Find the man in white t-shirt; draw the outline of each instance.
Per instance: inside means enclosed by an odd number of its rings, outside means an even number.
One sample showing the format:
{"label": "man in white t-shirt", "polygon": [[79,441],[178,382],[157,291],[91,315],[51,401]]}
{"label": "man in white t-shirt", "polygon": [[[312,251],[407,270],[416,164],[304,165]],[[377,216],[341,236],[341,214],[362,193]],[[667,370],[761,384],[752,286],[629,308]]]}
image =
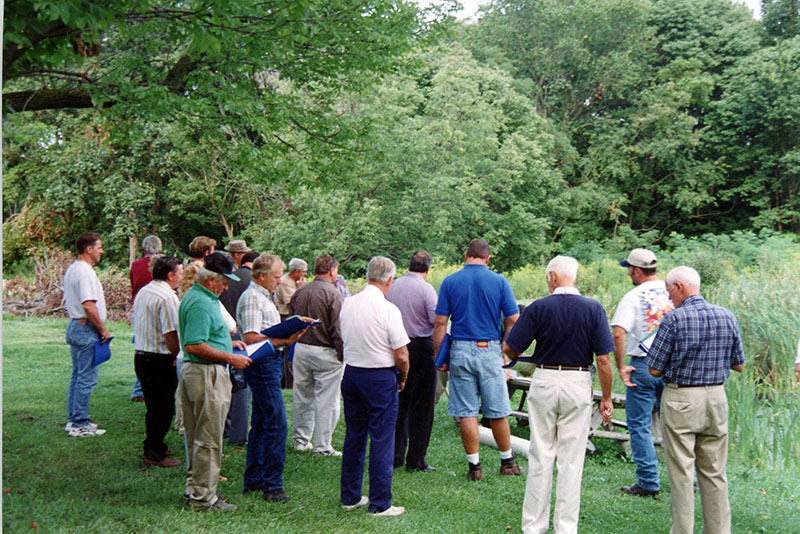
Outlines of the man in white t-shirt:
{"label": "man in white t-shirt", "polygon": [[106,432],[90,421],[88,413],[90,395],[98,381],[98,369],[92,365],[96,341],[107,342],[110,335],[105,325],[107,314],[102,285],[93,267],[99,261],[103,253],[102,245],[99,234],[87,232],[82,234],[76,241],[78,259],[70,265],[65,274],[63,283],[66,308],[71,319],[67,327],[65,339],[70,346],[72,361],[72,372],[69,385],[67,406],[68,412],[68,421],[65,428],[71,437],[84,437],[101,435]]}
{"label": "man in white t-shirt", "polygon": [[[626,415],[633,458],[636,465],[637,483],[620,488],[623,492],[638,496],[655,496],[661,492],[658,472],[658,461],[652,439],[651,429],[653,408],[659,406],[661,394],[665,386],[663,379],[651,376],[644,362],[644,357],[663,316],[673,308],[665,287],[665,283],[656,277],[657,258],[653,252],[640,247],[632,251],[626,260],[620,261],[620,265],[628,268],[628,273],[635,287],[624,296],[618,305],[611,322],[615,349],[615,359],[620,377],[626,386]],[[626,353],[630,357],[628,365],[624,365]]]}
{"label": "man in white t-shirt", "polygon": [[[385,298],[393,284],[396,267],[390,259],[378,256],[370,260],[367,271],[367,286],[359,293],[344,300],[340,314],[340,319],[345,369],[341,386],[346,425],[346,433],[342,456],[340,494],[343,509],[350,511],[369,505],[368,511],[378,516],[395,516],[403,513],[405,508],[391,505],[391,486],[393,471],[395,427],[398,410],[398,392],[403,389],[409,372],[408,338],[403,324],[400,309]],[[361,493],[367,437],[371,440],[369,455],[369,499]]]}

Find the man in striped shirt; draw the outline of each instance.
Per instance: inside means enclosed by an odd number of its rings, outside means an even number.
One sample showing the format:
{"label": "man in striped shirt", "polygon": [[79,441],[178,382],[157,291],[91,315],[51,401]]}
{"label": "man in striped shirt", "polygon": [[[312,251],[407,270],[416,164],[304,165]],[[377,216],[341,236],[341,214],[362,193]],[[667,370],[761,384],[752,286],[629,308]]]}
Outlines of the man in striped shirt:
{"label": "man in striped shirt", "polygon": [[169,449],[164,441],[171,422],[174,408],[174,396],[177,386],[177,377],[175,371],[175,357],[179,350],[178,331],[178,313],[179,303],[176,290],[183,275],[183,267],[177,258],[169,256],[154,256],[152,263],[153,280],[141,289],[136,296],[133,309],[135,341],[135,371],[144,392],[146,410],[145,423],[146,437],[143,443],[144,451],[143,460],[145,464],[163,467],[174,467],[180,465],[180,461],[168,458]]}

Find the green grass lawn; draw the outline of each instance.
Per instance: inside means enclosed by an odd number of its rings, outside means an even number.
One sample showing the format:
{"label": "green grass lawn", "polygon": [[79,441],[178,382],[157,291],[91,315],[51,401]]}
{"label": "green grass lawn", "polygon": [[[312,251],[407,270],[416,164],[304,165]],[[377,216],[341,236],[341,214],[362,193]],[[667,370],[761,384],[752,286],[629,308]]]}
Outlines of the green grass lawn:
{"label": "green grass lawn", "polygon": [[[242,448],[225,446],[222,473],[227,479],[218,489],[240,508],[234,513],[195,513],[184,506],[184,469],[145,468],[140,460],[145,405],[128,401],[134,377],[130,326],[113,323],[112,360],[101,366],[99,383],[91,398],[90,416],[109,432],[104,436],[81,439],[69,438],[63,430],[70,365],[69,351],[64,339],[66,320],[3,318],[3,531],[7,533],[32,532],[131,533],[338,533],[366,532],[401,533],[518,532],[526,478],[498,476],[499,454],[488,446],[481,449],[485,478],[480,484],[465,481],[466,463],[458,432],[443,403],[438,404],[428,460],[439,470],[429,474],[396,470],[393,484],[394,504],[405,506],[408,512],[397,518],[373,518],[362,511],[346,513],[340,509],[338,496],[340,461],[288,450],[284,478],[289,504],[265,503],[258,494],[241,495],[246,452]],[[622,496],[618,487],[634,481],[634,466],[609,442],[598,442],[598,454],[586,459],[582,491],[580,532],[592,534],[669,532],[669,484],[664,464],[660,469],[665,492],[657,499]],[[800,478],[796,472],[768,472],[751,468],[752,460],[734,455],[728,468],[735,533],[800,533]],[[176,457],[183,459],[183,444],[175,431],[166,438]],[[333,444],[341,449],[345,425],[342,417]],[[527,428],[514,428],[514,433],[527,438]],[[288,412],[292,408],[289,391],[285,395]],[[699,498],[697,532],[701,532]]]}

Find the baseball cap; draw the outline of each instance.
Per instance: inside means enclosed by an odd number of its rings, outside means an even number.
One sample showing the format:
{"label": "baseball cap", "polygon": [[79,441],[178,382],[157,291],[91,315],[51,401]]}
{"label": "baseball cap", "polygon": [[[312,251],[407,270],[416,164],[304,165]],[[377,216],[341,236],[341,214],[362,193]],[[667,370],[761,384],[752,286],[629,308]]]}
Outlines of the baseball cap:
{"label": "baseball cap", "polygon": [[621,266],[626,267],[631,266],[648,269],[651,268],[655,268],[657,264],[657,259],[654,253],[647,249],[641,248],[637,248],[632,250],[627,259],[619,261]]}
{"label": "baseball cap", "polygon": [[233,260],[228,256],[220,252],[216,252],[206,256],[204,260],[204,267],[216,273],[221,274],[234,281],[240,281],[240,279],[237,275],[233,274],[233,266],[234,268]]}

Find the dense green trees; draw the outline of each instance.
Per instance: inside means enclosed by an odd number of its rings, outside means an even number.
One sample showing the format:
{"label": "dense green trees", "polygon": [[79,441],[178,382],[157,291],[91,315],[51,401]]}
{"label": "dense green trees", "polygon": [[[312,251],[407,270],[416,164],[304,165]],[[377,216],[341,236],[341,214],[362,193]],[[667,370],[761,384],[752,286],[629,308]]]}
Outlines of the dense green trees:
{"label": "dense green trees", "polygon": [[800,105],[800,53],[797,0],[765,0],[761,25],[742,6],[721,0],[494,0],[475,24],[456,24],[437,10],[421,14],[413,3],[384,0],[291,0],[227,2],[200,0],[176,5],[163,2],[39,2],[20,0],[6,3],[4,43],[4,263],[21,260],[32,243],[65,244],[86,227],[103,231],[113,259],[121,263],[138,236],[154,231],[168,239],[170,250],[183,250],[193,235],[203,233],[224,239],[237,235],[284,256],[330,252],[345,261],[344,271],[360,269],[373,253],[403,258],[418,247],[430,250],[439,260],[458,261],[468,240],[479,235],[491,240],[499,268],[511,269],[561,250],[586,255],[597,242],[662,243],[675,231],[686,235],[754,228],[800,230]]}

